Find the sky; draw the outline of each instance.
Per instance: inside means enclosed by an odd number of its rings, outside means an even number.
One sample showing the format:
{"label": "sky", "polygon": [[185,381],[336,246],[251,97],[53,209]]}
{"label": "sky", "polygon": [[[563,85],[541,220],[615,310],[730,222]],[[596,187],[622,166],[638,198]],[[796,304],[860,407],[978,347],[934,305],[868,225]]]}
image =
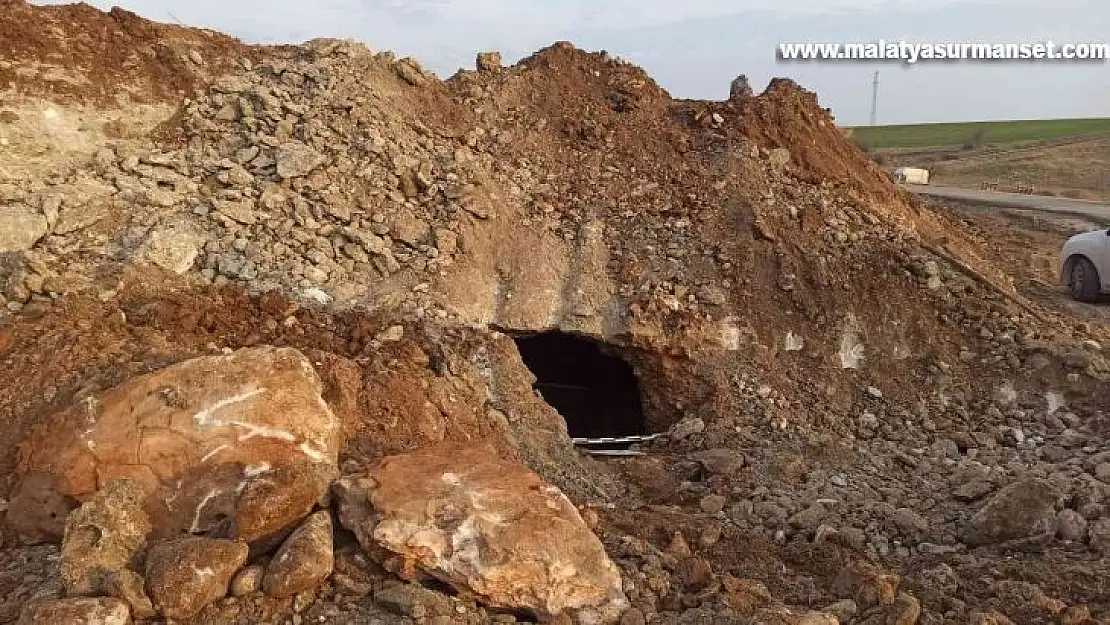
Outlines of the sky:
{"label": "sky", "polygon": [[472,68],[476,51],[499,50],[510,63],[556,41],[567,40],[587,50],[602,50],[642,66],[675,98],[725,99],[732,79],[743,72],[758,92],[774,77],[790,77],[814,92],[843,126],[869,123],[873,73],[879,71],[878,124],[1077,117],[1110,117],[1110,62],[920,62],[910,67],[899,62],[822,63],[778,60],[778,43],[899,41],[924,42],[1110,42],[1110,3],[1106,0],[747,0],[115,0],[89,2],[105,10],[116,4],[155,21],[176,22],[223,31],[251,43],[297,43],[321,36],[358,39],[376,51],[389,49],[415,58],[445,79],[461,68]]}

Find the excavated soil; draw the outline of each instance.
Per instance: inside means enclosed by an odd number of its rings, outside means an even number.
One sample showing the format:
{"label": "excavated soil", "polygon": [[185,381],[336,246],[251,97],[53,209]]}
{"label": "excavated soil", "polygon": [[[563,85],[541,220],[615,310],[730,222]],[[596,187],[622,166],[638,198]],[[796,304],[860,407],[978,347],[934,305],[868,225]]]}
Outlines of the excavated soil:
{"label": "excavated soil", "polygon": [[[249,47],[217,33],[152,23],[118,8],[106,14],[85,5],[42,7],[2,0],[0,9],[0,216],[0,396],[0,468],[9,502],[51,415],[131,378],[200,355],[262,345],[298,347],[314,364],[344,431],[343,473],[354,474],[382,457],[448,441],[486,444],[532,469],[570,496],[620,569],[632,608],[621,623],[1006,623],[1109,623],[1110,475],[1105,314],[1063,301],[1053,276],[1053,252],[1069,230],[925,203],[904,193],[843,135],[814,95],[787,80],[774,80],[763,93],[720,102],[676,101],[638,67],[560,42],[510,67],[463,71],[444,82],[407,60],[351,42],[321,39],[301,46]],[[528,615],[496,613],[441,586],[404,586],[342,530],[337,534],[335,574],[322,588],[280,601],[255,593],[210,604],[193,623],[509,623]],[[596,457],[573,446],[560,415],[540,397],[512,339],[552,330],[592,339],[633,366],[641,389],[646,431],[666,435],[624,457]],[[9,529],[0,556],[0,622],[15,622],[28,599],[60,596],[56,545],[28,545]],[[1011,485],[1035,482],[1051,489],[1056,501],[1001,519],[983,517]],[[1004,525],[1023,540],[990,542],[971,538],[985,524]],[[77,502],[56,499],[35,514],[62,518]],[[886,592],[872,569],[894,577]],[[743,589],[765,584],[769,598]]]}

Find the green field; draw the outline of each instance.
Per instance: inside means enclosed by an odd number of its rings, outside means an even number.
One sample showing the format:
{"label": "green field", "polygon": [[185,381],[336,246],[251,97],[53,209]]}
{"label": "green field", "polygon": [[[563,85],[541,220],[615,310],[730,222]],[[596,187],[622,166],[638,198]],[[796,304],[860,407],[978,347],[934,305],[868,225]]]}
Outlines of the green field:
{"label": "green field", "polygon": [[1110,134],[1110,118],[1075,119],[941,123],[863,127],[850,128],[852,139],[858,143],[864,143],[872,148],[918,148],[960,146],[973,142],[977,145],[988,144],[999,144],[1026,141],[1061,140],[1091,135]]}

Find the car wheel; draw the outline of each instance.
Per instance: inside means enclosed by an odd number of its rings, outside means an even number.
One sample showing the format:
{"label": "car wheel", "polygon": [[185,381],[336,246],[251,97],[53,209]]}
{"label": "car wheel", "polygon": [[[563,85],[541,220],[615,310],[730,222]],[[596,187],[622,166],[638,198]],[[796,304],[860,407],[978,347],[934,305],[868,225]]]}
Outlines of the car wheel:
{"label": "car wheel", "polygon": [[1092,302],[1098,299],[1100,292],[1100,279],[1097,269],[1087,258],[1081,257],[1075,259],[1071,265],[1069,276],[1070,295],[1077,300],[1087,302]]}

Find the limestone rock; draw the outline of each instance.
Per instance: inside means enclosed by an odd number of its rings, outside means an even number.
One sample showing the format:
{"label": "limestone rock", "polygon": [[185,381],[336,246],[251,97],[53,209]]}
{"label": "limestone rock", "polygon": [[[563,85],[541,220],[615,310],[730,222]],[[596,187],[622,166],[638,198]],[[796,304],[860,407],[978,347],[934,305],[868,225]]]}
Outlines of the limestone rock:
{"label": "limestone rock", "polygon": [[749,615],[759,609],[775,603],[771,593],[763,583],[755,580],[734,578],[728,575],[723,581],[724,592],[723,599],[725,605],[743,615]]}
{"label": "limestone rock", "polygon": [[178,274],[184,274],[192,267],[199,253],[200,248],[203,243],[203,238],[191,232],[175,229],[166,229],[153,231],[138,251],[141,260]]}
{"label": "limestone rock", "polygon": [[839,625],[839,620],[833,615],[821,612],[801,612],[782,607],[760,610],[752,621],[761,625]]}
{"label": "limestone rock", "polygon": [[1091,523],[1089,531],[1089,543],[1091,548],[1098,553],[1105,555],[1110,555],[1110,517],[1102,517]]}
{"label": "limestone rock", "polygon": [[728,449],[719,448],[700,451],[690,455],[691,459],[697,461],[708,473],[729,476],[734,474],[743,468],[745,460],[743,456]]}
{"label": "limestone rock", "polygon": [[56,600],[34,601],[24,606],[17,625],[129,625],[132,621],[127,605],[118,599],[110,598],[73,598]]}
{"label": "limestone rock", "polygon": [[735,101],[753,97],[754,94],[746,75],[741,74],[734,79],[730,85],[730,100]]}
{"label": "limestone rock", "polygon": [[495,51],[491,52],[486,52],[478,53],[476,59],[476,67],[479,71],[488,72],[494,72],[499,71],[502,67],[502,58],[500,52]]}
{"label": "limestone rock", "polygon": [[61,550],[60,575],[69,596],[101,595],[111,592],[111,575],[134,564],[151,530],[150,521],[143,507],[145,495],[133,480],[123,479],[111,483],[71,514],[67,522]]}
{"label": "limestone rock", "polygon": [[[401,574],[412,579],[421,571],[476,597],[491,608],[530,611],[545,619],[564,613],[577,613],[580,619],[615,622],[628,606],[618,570],[568,498],[531,471],[515,463],[500,460],[491,449],[445,445],[415,453],[385,458],[361,483],[378,517],[373,529],[374,542],[401,557]],[[355,521],[354,533],[365,538],[370,520],[352,518],[350,502],[340,517],[345,524]]]}
{"label": "limestone rock", "polygon": [[440,253],[444,255],[450,255],[455,254],[458,248],[458,236],[453,230],[441,228],[435,230],[435,244]]}
{"label": "limestone rock", "polygon": [[46,217],[25,206],[0,207],[0,253],[27,250],[34,246],[48,231],[48,223]]}
{"label": "limestone rock", "polygon": [[110,577],[111,594],[125,601],[130,607],[131,614],[136,618],[147,619],[153,618],[156,614],[151,601],[145,592],[145,581],[141,576],[133,571],[125,569],[113,573]]}
{"label": "limestone rock", "polygon": [[896,574],[887,572],[876,566],[862,561],[857,561],[844,568],[833,581],[832,592],[839,597],[853,599],[862,611],[880,605],[892,605],[895,601],[900,580]]}
{"label": "limestone rock", "polygon": [[454,612],[452,603],[449,598],[444,595],[425,588],[419,584],[405,584],[398,583],[384,587],[374,594],[374,602],[397,615],[408,616],[421,612],[427,615],[449,615]]}
{"label": "limestone rock", "polygon": [[429,225],[424,221],[417,218],[407,211],[402,211],[391,225],[391,232],[394,237],[410,246],[414,247],[422,243],[429,233]]}
{"label": "limestone rock", "polygon": [[244,568],[236,574],[231,583],[230,591],[233,596],[239,597],[248,595],[258,591],[262,588],[262,581],[265,574],[265,569],[257,565],[252,565]]}
{"label": "limestone rock", "polygon": [[312,515],[285,541],[268,566],[263,581],[263,588],[266,594],[275,597],[286,597],[312,589],[323,583],[332,572],[334,565],[332,521],[328,511],[321,511]]}
{"label": "limestone rock", "polygon": [[1014,625],[1013,621],[1004,615],[996,611],[988,612],[972,612],[969,616],[969,625]]}
{"label": "limestone rock", "polygon": [[153,546],[148,555],[146,573],[147,591],[157,610],[166,617],[174,619],[184,619],[193,617],[209,604],[227,595],[229,584],[233,576],[245,564],[248,554],[246,543],[197,537],[188,537]]}
{"label": "limestone rock", "polygon": [[429,81],[418,62],[414,59],[406,57],[398,61],[394,64],[394,69],[400,78],[414,86],[420,86],[425,84]]}
{"label": "limestone rock", "polygon": [[[146,504],[156,539],[215,530],[250,543],[286,531],[307,515],[335,477],[340,436],[339,422],[321,397],[321,383],[310,362],[297,349],[258,347],[218,356],[200,357],[133,379],[116,388],[91,397],[52,417],[24,443],[26,479],[35,479],[41,488],[84,501],[111,481],[125,476],[134,479],[148,496]],[[47,521],[29,513],[15,523],[25,527],[44,520],[43,533],[50,529]],[[31,508],[13,502],[13,511]]]}
{"label": "limestone rock", "polygon": [[276,159],[277,173],[282,179],[287,179],[306,176],[326,161],[325,157],[313,148],[303,143],[295,141],[291,141],[282,144],[277,150]]}
{"label": "limestone rock", "polygon": [[894,603],[889,609],[887,621],[888,625],[916,625],[921,615],[922,610],[919,600],[911,595],[904,593],[899,593]]}
{"label": "limestone rock", "polygon": [[1055,533],[1055,512],[1054,507],[1057,495],[1051,484],[1042,480],[1033,479],[1013,483],[998,492],[972,517],[962,533],[963,542],[972,546],[996,544],[1020,540],[1038,540],[1044,537],[1051,538]]}

